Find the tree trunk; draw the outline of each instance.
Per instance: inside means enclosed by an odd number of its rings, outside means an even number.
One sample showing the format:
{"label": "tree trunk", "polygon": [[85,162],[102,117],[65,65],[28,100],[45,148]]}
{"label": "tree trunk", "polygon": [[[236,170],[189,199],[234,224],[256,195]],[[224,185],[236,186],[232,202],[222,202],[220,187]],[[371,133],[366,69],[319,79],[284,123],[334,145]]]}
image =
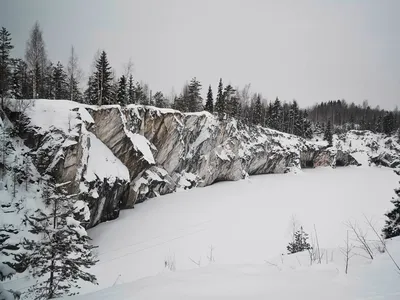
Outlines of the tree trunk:
{"label": "tree trunk", "polygon": [[[50,271],[49,286],[49,291],[50,289],[49,295],[49,299],[55,298],[54,297],[54,293],[55,289],[54,282],[54,277],[55,259],[55,255],[54,244],[52,247],[52,254]],[[53,227],[54,231],[56,229],[57,215],[57,199],[54,200],[53,215]],[[53,235],[53,240],[54,238],[54,233]]]}

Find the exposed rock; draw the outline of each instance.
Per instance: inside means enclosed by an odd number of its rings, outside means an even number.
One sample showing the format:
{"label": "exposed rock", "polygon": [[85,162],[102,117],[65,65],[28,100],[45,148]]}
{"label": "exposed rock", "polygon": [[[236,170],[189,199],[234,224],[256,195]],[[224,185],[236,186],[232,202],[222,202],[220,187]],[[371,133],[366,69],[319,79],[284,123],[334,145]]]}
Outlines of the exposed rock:
{"label": "exposed rock", "polygon": [[[28,127],[35,160],[42,174],[50,174],[56,178],[58,182],[73,181],[69,188],[69,193],[79,193],[81,198],[88,203],[91,211],[90,227],[100,222],[116,218],[121,208],[130,208],[146,199],[173,192],[178,189],[185,189],[197,186],[206,186],[219,181],[230,180],[238,180],[249,175],[275,173],[284,173],[294,169],[323,166],[346,166],[358,163],[347,151],[328,148],[295,136],[256,126],[246,126],[239,124],[234,120],[220,120],[207,112],[183,114],[171,109],[160,109],[148,106],[130,105],[124,108],[117,105],[100,107],[84,105],[67,101],[37,100],[35,107],[27,113],[30,120]],[[49,123],[45,118],[50,118],[54,123]],[[57,120],[52,119],[57,113]]]}
{"label": "exposed rock", "polygon": [[[240,125],[234,120],[221,121],[207,112],[183,114],[173,110],[131,105],[126,107],[108,106],[89,110],[96,124],[90,128],[96,135],[130,170],[131,182],[129,197],[124,203],[126,207],[131,207],[136,203],[155,196],[172,192],[177,188],[184,188],[196,186],[206,186],[218,181],[237,180],[249,175],[287,172],[294,168],[309,167],[358,165],[357,161],[346,152],[322,147],[295,136],[256,126],[251,127]],[[131,137],[139,135],[146,140],[135,140]]]}
{"label": "exposed rock", "polygon": [[367,130],[363,131],[357,130],[352,130],[335,138],[334,144],[336,148],[345,152],[363,154],[369,162],[374,164],[392,168],[395,168],[400,165],[400,145],[395,137],[384,135],[386,134],[374,133]]}

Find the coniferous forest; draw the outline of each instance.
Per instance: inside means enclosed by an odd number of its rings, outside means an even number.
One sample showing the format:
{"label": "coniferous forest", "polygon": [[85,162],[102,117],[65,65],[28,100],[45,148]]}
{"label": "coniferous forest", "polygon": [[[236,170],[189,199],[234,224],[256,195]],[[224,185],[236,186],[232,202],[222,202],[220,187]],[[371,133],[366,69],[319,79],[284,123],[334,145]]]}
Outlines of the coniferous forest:
{"label": "coniferous forest", "polygon": [[[315,134],[325,133],[328,123],[331,123],[333,133],[340,133],[351,129],[370,130],[374,132],[389,134],[394,133],[400,126],[400,114],[397,108],[393,111],[383,110],[379,106],[372,108],[366,99],[361,105],[344,99],[334,100],[327,99],[311,107],[302,107],[296,100],[266,99],[259,93],[250,91],[251,84],[240,87],[225,84],[222,78],[216,83],[202,83],[196,77],[183,84],[181,92],[167,97],[160,91],[152,91],[150,85],[133,77],[131,60],[127,65],[124,74],[117,75],[108,59],[106,51],[98,51],[94,57],[92,71],[84,77],[79,62],[78,56],[72,45],[66,67],[60,61],[52,62],[48,59],[44,37],[40,25],[37,21],[32,27],[23,58],[10,57],[13,47],[11,33],[2,27],[0,37],[0,90],[2,106],[6,98],[27,99],[65,99],[95,105],[116,104],[125,105],[132,104],[151,105],[162,108],[172,108],[185,112],[196,112],[205,110],[215,114],[221,119],[235,118],[248,125],[259,125],[307,138],[311,138]],[[206,92],[206,98],[201,97]]]}

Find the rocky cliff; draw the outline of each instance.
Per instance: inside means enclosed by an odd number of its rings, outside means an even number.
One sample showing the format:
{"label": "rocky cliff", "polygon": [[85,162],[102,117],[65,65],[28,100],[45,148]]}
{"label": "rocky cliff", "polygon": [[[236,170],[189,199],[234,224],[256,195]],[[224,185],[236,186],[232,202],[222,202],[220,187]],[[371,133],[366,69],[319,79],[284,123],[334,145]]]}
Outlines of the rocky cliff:
{"label": "rocky cliff", "polygon": [[[79,193],[81,198],[90,204],[91,216],[90,226],[117,217],[120,209],[132,207],[137,203],[149,198],[196,186],[203,187],[223,180],[238,180],[249,175],[275,173],[281,173],[308,167],[357,165],[357,161],[344,149],[328,148],[323,144],[314,143],[295,136],[256,126],[250,127],[239,124],[234,120],[220,120],[207,112],[183,114],[175,110],[133,105],[124,107],[116,106],[89,106],[67,101],[36,100],[24,113],[27,119],[23,132],[24,141],[31,149],[34,164],[42,175],[51,175],[59,182],[72,181],[69,193]],[[14,101],[9,104],[10,115],[19,113]]]}

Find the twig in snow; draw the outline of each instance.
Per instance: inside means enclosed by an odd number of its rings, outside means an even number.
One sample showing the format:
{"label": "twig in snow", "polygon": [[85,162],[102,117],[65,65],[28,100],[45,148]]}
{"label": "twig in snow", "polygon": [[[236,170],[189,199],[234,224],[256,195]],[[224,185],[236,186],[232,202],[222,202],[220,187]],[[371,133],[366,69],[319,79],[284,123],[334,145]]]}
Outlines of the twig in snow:
{"label": "twig in snow", "polygon": [[319,263],[321,264],[321,256],[319,244],[318,239],[318,237],[315,224],[314,225],[314,229],[316,237],[317,248],[318,254]]}
{"label": "twig in snow", "polygon": [[369,225],[376,235],[381,242],[383,246],[385,251],[389,256],[392,261],[398,270],[399,271],[400,271],[400,267],[399,266],[394,259],[388,250],[385,243],[382,238],[378,233],[372,224],[371,220],[369,220],[363,213],[364,218],[365,218],[368,225]]}
{"label": "twig in snow", "polygon": [[201,257],[198,262],[194,261],[193,259],[189,257],[190,260],[199,267],[201,266]]}

